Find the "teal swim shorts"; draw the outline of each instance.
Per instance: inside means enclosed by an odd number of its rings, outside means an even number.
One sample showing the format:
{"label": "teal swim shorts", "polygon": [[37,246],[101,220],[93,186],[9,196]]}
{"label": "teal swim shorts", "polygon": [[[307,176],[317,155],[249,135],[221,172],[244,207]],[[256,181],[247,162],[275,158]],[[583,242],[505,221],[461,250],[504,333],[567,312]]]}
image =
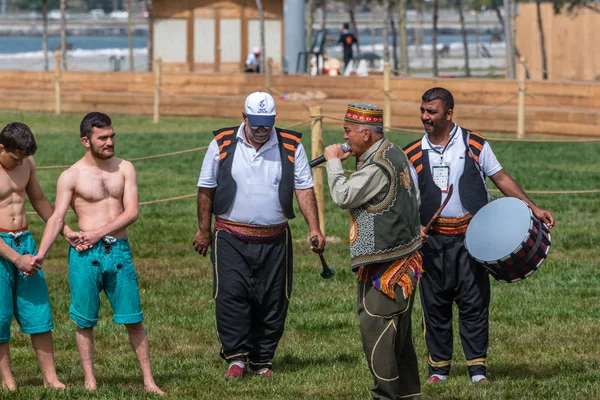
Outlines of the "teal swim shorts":
{"label": "teal swim shorts", "polygon": [[[0,256],[0,343],[7,343],[10,339],[10,327],[14,315],[23,333],[28,334],[44,333],[52,330],[54,326],[46,282],[42,270],[31,276],[25,276],[12,262]],[[37,250],[33,238],[28,230],[13,232],[0,232],[2,240],[21,255],[28,254],[37,255]]]}
{"label": "teal swim shorts", "polygon": [[91,328],[97,324],[100,305],[100,293],[103,289],[114,311],[113,322],[117,324],[134,324],[143,321],[143,313],[141,308],[137,277],[131,255],[130,245],[127,238],[122,238],[111,244],[107,244],[102,239],[90,249],[78,253],[74,248],[70,248],[69,255],[69,280],[72,303],[69,310],[71,317],[79,328]]}

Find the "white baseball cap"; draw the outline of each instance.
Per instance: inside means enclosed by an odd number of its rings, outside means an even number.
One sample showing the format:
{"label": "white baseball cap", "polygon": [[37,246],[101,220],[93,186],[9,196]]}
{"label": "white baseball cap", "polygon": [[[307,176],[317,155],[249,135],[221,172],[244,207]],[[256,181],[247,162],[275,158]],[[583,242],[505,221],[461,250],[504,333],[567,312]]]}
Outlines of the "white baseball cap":
{"label": "white baseball cap", "polygon": [[246,98],[245,105],[245,115],[246,113],[250,125],[256,127],[260,126],[271,127],[275,126],[275,117],[277,114],[273,97],[269,93],[257,91],[251,94]]}

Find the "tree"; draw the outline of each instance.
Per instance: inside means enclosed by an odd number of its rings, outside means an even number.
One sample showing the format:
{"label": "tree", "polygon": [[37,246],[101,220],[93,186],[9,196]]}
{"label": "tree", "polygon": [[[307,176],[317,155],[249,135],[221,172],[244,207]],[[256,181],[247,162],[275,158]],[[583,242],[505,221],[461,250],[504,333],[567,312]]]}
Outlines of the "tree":
{"label": "tree", "polygon": [[433,73],[434,77],[438,77],[439,73],[438,66],[437,38],[438,28],[438,16],[439,0],[433,0],[433,20],[432,43],[432,49],[433,69]]}
{"label": "tree", "polygon": [[384,62],[390,62],[389,41],[389,28],[390,26],[389,19],[390,0],[383,0],[384,17],[383,30],[383,56]]}
{"label": "tree", "polygon": [[572,13],[576,11],[581,8],[589,9],[595,12],[600,13],[600,7],[596,1],[592,0],[552,0],[553,5],[555,13],[557,14],[564,10],[565,6],[568,13]]}
{"label": "tree", "polygon": [[265,74],[265,60],[266,56],[265,35],[264,9],[263,7],[262,0],[256,0],[256,4],[258,9],[259,19],[260,41],[261,48],[260,67],[260,71]]}
{"label": "tree", "polygon": [[543,80],[548,80],[547,60],[544,31],[543,28],[541,10],[541,4],[540,0],[536,0],[537,18],[538,28],[540,39],[540,46],[542,65],[542,76]]}
{"label": "tree", "polygon": [[67,70],[66,43],[66,16],[67,0],[60,0],[61,19],[60,32],[60,36],[61,40],[60,49],[62,61],[62,66],[64,70]]}
{"label": "tree", "polygon": [[[359,38],[355,15],[356,9],[360,2],[359,0],[347,0],[347,9],[349,14],[350,20],[350,28],[352,32],[356,38]],[[357,55],[360,55],[360,43],[358,43],[356,47],[357,51]]]}
{"label": "tree", "polygon": [[[306,64],[305,68],[307,73],[310,74],[310,58],[313,51],[312,44],[313,28],[314,22],[315,0],[308,0],[307,9],[309,10],[308,15],[308,19],[306,23],[306,50],[307,54],[306,59]],[[317,64],[318,66],[318,59]]]}
{"label": "tree", "polygon": [[456,0],[456,5],[458,10],[460,22],[462,36],[464,52],[465,66],[465,73],[467,77],[471,76],[469,65],[469,57],[467,37],[465,26],[463,11],[462,6],[462,0]]}
{"label": "tree", "polygon": [[42,44],[44,59],[44,70],[47,71],[49,70],[49,66],[48,43],[48,0],[42,0],[42,15],[43,23],[42,40]]}
{"label": "tree", "polygon": [[398,66],[397,42],[397,36],[396,29],[393,16],[394,14],[394,5],[392,1],[390,1],[388,7],[386,20],[389,22],[392,36],[393,66],[393,74],[397,76]]}
{"label": "tree", "polygon": [[404,76],[408,76],[409,72],[409,64],[407,32],[407,25],[406,21],[407,13],[407,0],[400,0],[399,3],[398,17],[398,21],[400,41],[400,66],[399,64],[400,73]]}

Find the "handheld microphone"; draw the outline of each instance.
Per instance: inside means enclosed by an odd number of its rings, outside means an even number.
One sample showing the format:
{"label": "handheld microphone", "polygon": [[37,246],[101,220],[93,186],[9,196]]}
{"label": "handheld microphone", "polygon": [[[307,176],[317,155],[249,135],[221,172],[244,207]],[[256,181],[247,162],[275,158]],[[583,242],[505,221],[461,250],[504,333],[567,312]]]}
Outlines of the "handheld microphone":
{"label": "handheld microphone", "polygon": [[[325,162],[325,160],[324,156],[321,156],[314,159],[309,162],[309,166],[312,168],[317,166]],[[347,142],[343,142],[341,146],[343,152],[346,153],[350,151],[351,150],[350,146]]]}

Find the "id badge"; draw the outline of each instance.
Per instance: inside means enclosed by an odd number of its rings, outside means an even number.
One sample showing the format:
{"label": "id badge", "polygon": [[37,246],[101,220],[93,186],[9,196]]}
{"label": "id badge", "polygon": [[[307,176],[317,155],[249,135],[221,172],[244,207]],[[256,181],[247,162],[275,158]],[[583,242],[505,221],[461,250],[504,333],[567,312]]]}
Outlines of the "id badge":
{"label": "id badge", "polygon": [[433,166],[433,179],[435,184],[440,188],[443,193],[448,192],[449,182],[449,166]]}

